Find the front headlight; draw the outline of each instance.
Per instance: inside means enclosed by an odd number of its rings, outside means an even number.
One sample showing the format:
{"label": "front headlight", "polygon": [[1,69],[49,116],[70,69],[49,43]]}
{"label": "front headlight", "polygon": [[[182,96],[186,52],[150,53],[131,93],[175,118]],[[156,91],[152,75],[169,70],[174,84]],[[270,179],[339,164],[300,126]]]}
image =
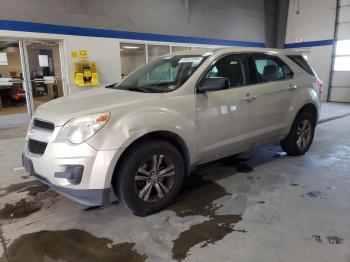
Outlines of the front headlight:
{"label": "front headlight", "polygon": [[67,140],[74,144],[78,144],[84,142],[99,131],[108,121],[110,117],[110,113],[109,112],[103,113],[96,114],[75,118],[69,121],[63,126],[58,135],[57,140]]}

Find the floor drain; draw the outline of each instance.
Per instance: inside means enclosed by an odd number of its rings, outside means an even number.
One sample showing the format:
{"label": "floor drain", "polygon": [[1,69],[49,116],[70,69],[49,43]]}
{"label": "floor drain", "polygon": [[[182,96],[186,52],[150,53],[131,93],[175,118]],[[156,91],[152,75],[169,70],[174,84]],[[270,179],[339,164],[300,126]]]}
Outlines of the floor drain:
{"label": "floor drain", "polygon": [[39,192],[39,193],[35,195],[34,200],[44,200],[50,198],[56,197],[58,195],[56,191],[50,189],[44,192]]}

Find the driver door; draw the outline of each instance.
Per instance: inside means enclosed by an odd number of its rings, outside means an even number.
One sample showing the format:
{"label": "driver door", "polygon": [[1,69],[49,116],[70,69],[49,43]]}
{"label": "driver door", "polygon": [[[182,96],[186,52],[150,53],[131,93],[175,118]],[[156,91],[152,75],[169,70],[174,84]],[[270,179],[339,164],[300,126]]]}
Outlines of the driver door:
{"label": "driver door", "polygon": [[252,85],[252,80],[249,68],[249,64],[248,55],[242,54],[231,54],[221,58],[210,68],[205,77],[225,77],[229,79],[230,83],[230,88],[225,90],[207,92],[196,94],[197,141],[200,163],[217,159],[249,149],[255,142],[257,138],[258,119],[257,114],[257,89],[256,85]]}

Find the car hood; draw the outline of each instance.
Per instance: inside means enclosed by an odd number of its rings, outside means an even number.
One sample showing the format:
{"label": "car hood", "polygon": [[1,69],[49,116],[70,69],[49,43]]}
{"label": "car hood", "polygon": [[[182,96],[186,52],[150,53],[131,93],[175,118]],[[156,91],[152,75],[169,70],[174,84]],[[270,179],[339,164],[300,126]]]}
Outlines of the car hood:
{"label": "car hood", "polygon": [[162,95],[161,94],[136,92],[121,90],[106,88],[95,88],[97,89],[82,92],[50,101],[38,107],[35,113],[35,117],[41,119],[53,122],[57,126],[61,126],[71,119],[80,116],[102,112],[108,112],[124,107],[146,102],[150,100],[160,99]]}

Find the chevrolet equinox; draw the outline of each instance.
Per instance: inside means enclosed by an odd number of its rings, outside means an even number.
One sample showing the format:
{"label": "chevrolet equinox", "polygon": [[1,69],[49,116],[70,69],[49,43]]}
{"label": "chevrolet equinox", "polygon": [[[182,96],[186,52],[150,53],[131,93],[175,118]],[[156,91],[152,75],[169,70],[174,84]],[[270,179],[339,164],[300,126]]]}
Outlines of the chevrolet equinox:
{"label": "chevrolet equinox", "polygon": [[196,50],[172,53],[158,58],[134,71],[120,83],[68,96],[51,101],[39,107],[31,120],[26,138],[25,150],[22,156],[23,164],[28,173],[62,194],[82,204],[96,206],[108,203],[111,187],[120,201],[137,215],[147,215],[162,209],[173,202],[181,187],[185,176],[198,165],[244,151],[263,144],[280,142],[282,148],[288,155],[297,156],[307,152],[313,140],[315,127],[319,118],[322,83],[300,53],[286,50],[251,48],[224,48],[210,51]]}

